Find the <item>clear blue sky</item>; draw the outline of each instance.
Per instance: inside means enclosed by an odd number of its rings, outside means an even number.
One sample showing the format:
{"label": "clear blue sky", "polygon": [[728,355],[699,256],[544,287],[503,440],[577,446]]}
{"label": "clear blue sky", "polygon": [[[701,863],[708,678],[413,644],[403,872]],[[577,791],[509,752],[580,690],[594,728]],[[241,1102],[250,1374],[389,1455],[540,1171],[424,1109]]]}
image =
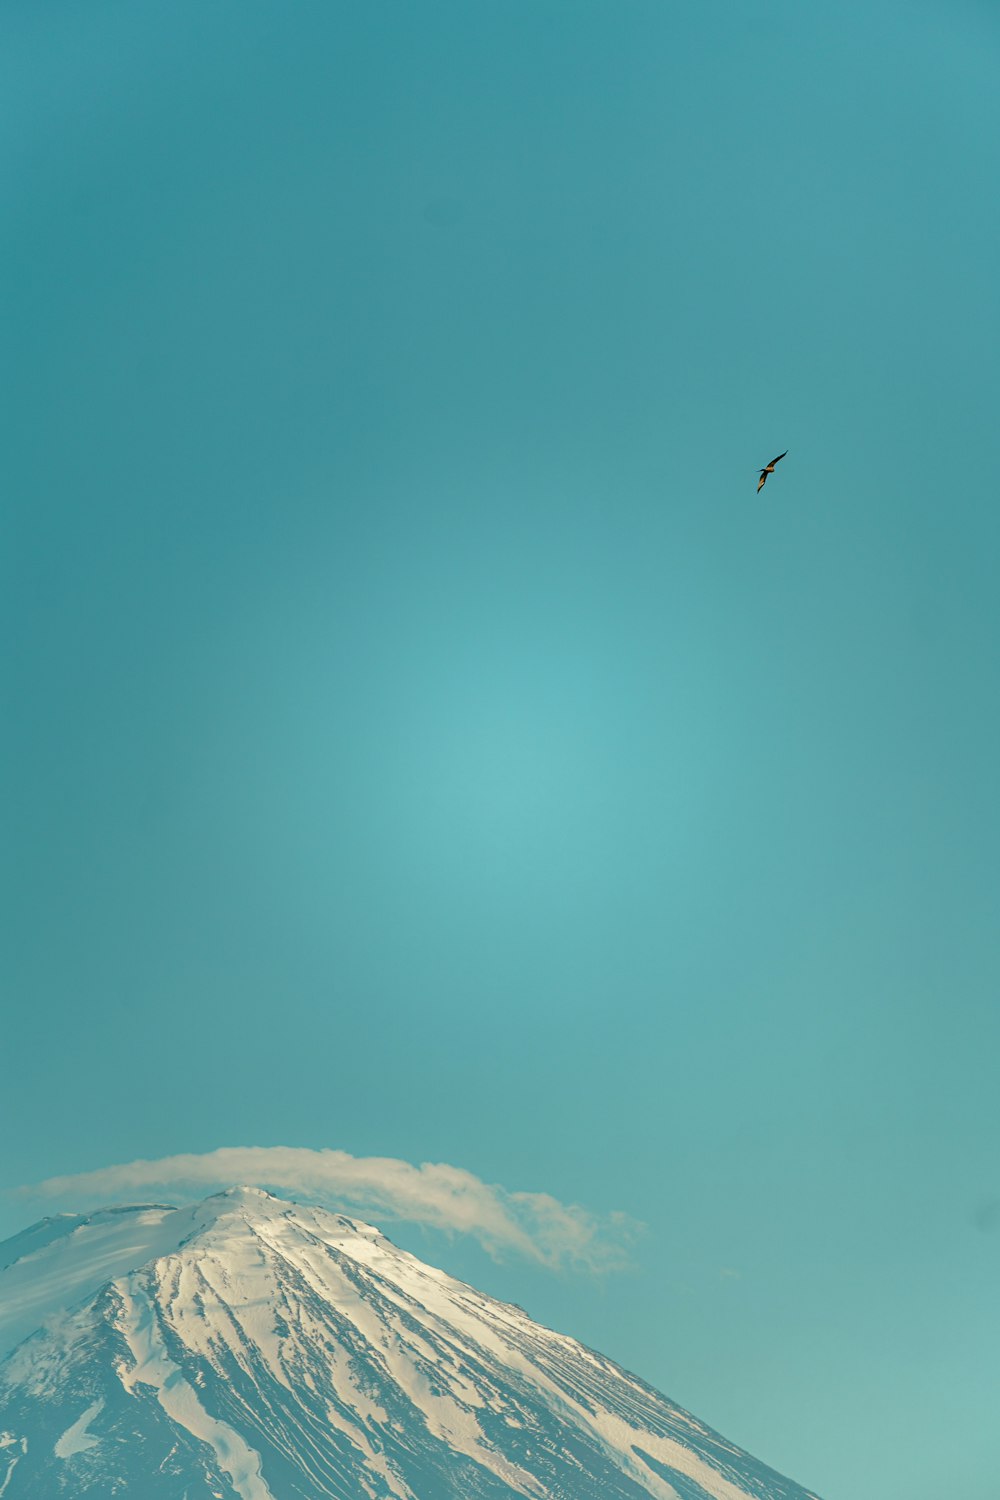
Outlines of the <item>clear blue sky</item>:
{"label": "clear blue sky", "polygon": [[[397,1239],[607,1352],[826,1500],[994,1500],[1000,1317],[1000,946],[1000,543],[998,381],[1000,226],[1000,20],[991,4],[478,0],[364,4],[8,3],[2,17],[3,277],[2,682],[3,1184],[225,1145],[291,1145],[458,1164],[488,1181],[644,1220],[633,1272],[598,1278],[491,1261],[474,1244],[403,1230]],[[0,1233],[51,1208],[0,1200]],[[755,470],[785,448],[790,452],[758,498]]]}

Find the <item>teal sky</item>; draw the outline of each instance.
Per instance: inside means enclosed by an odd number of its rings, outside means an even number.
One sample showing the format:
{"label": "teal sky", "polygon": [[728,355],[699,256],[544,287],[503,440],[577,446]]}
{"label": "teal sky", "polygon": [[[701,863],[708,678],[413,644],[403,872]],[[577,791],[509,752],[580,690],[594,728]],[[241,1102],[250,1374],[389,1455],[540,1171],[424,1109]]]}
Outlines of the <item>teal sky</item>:
{"label": "teal sky", "polygon": [[[994,1500],[1000,1306],[1000,853],[1000,427],[997,420],[1000,233],[1000,22],[991,4],[480,0],[366,4],[8,3],[0,27],[3,182],[2,782],[3,1185],[222,1146],[289,1145],[457,1165],[484,1180],[644,1221],[627,1273],[551,1272],[413,1227],[394,1238],[604,1351],[827,1500]],[[53,1209],[5,1195],[0,1235]],[[790,450],[758,498],[755,470]]]}

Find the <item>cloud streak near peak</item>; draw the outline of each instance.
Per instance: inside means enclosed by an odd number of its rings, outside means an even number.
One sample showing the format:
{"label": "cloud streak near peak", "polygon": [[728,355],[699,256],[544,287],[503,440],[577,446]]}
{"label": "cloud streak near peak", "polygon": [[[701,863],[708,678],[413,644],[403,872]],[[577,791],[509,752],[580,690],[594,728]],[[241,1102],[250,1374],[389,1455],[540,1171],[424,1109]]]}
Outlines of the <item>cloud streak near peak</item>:
{"label": "cloud streak near peak", "polygon": [[51,1178],[23,1190],[27,1194],[53,1198],[115,1198],[155,1188],[214,1189],[239,1183],[287,1191],[342,1210],[352,1210],[471,1235],[496,1259],[515,1253],[550,1267],[573,1263],[596,1271],[622,1268],[627,1262],[626,1247],[638,1226],[624,1214],[614,1214],[602,1219],[577,1205],[566,1205],[546,1193],[512,1192],[486,1183],[467,1170],[443,1163],[412,1164],[397,1158],[356,1157],[340,1150],[285,1147],[224,1147],[208,1153],[179,1155],[153,1160],[139,1160],[84,1173]]}

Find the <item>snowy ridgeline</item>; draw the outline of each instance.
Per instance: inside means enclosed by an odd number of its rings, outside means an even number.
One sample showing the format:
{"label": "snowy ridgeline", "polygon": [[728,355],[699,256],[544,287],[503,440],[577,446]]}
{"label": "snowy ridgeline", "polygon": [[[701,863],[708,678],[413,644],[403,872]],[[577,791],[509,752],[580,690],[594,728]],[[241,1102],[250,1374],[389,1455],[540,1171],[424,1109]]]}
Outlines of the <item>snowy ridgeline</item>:
{"label": "snowy ridgeline", "polygon": [[133,1495],[145,1500],[361,1500],[643,1500],[812,1500],[804,1490],[765,1467],[600,1355],[403,1253],[368,1225],[239,1187],[183,1210],[156,1205],[48,1220],[0,1248],[0,1496],[0,1500],[51,1500],[55,1497]]}

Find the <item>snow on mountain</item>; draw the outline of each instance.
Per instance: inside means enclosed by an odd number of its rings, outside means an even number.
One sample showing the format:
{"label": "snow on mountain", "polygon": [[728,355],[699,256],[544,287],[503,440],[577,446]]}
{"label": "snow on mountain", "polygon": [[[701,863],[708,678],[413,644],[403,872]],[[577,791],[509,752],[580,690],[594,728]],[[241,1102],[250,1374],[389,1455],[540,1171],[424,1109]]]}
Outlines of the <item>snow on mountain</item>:
{"label": "snow on mountain", "polygon": [[186,1209],[152,1205],[49,1219],[0,1247],[0,1500],[128,1496],[150,1500],[485,1500],[815,1500],[599,1354],[402,1252],[371,1226],[248,1188],[234,1188]]}

